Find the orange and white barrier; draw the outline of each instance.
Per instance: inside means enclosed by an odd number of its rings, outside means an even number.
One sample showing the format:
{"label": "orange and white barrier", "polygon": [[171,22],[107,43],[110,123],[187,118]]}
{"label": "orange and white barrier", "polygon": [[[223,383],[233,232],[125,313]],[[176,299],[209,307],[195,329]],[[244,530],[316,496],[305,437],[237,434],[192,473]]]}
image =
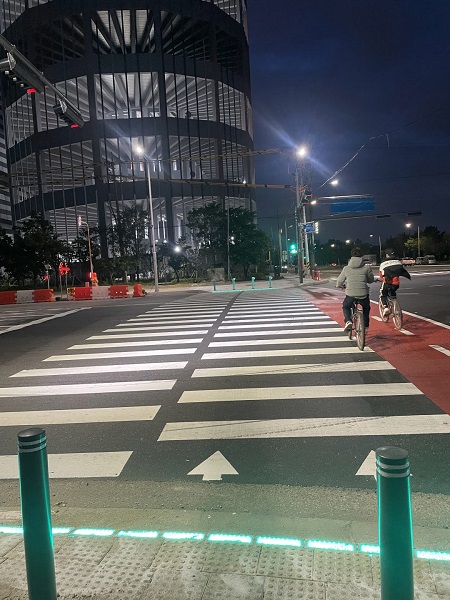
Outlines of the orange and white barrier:
{"label": "orange and white barrier", "polygon": [[35,303],[42,302],[54,302],[55,298],[53,293],[53,289],[46,289],[28,290],[23,290],[0,292],[0,305],[11,304]]}

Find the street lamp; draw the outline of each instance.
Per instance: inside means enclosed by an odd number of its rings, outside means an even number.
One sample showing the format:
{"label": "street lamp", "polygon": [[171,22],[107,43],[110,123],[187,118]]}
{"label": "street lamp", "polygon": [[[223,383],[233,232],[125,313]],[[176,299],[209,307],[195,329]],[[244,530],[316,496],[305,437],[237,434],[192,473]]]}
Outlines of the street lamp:
{"label": "street lamp", "polygon": [[[309,263],[309,256],[308,240],[306,232],[303,241],[303,226],[306,222],[306,216],[305,205],[300,197],[300,183],[302,188],[302,195],[304,191],[304,187],[303,176],[301,179],[301,183],[299,180],[299,170],[300,165],[298,160],[296,164],[295,176],[296,180],[296,199],[297,211],[300,216],[298,225],[299,227],[299,245],[298,260],[299,282],[303,284],[303,271],[304,267],[303,250],[303,242],[304,240],[306,259]],[[299,159],[307,158],[308,150],[305,146],[302,146],[297,149],[296,154]]]}
{"label": "street lamp", "polygon": [[337,186],[339,184],[339,180],[337,179],[330,181],[330,185],[335,186]]}
{"label": "street lamp", "polygon": [[152,252],[152,257],[154,276],[155,287],[154,291],[159,293],[158,270],[155,236],[154,227],[152,194],[151,183],[150,164],[148,159],[144,158],[144,149],[137,145],[136,150],[139,156],[143,158],[143,164],[145,165],[147,182],[148,186],[149,207],[150,227],[150,233]]}
{"label": "street lamp", "polygon": [[79,215],[78,218],[78,228],[83,224],[87,225],[86,226],[87,234],[88,246],[90,265],[90,279],[94,278],[93,277],[93,268],[92,251],[91,246],[90,231],[88,222],[81,219],[81,215]]}
{"label": "street lamp", "polygon": [[[417,241],[418,247],[417,256],[420,256],[420,228],[418,224],[417,229]],[[412,223],[407,223],[404,225],[408,228],[412,227]]]}

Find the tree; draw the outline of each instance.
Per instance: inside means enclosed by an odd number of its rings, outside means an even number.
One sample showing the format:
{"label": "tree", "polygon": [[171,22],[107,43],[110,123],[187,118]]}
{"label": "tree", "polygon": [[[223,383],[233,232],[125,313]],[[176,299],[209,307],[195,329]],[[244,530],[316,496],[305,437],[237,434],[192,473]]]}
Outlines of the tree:
{"label": "tree", "polygon": [[56,274],[61,258],[68,255],[70,251],[66,243],[58,239],[57,235],[53,231],[53,227],[50,222],[44,219],[39,215],[33,215],[27,219],[14,231],[13,254],[13,261],[8,271],[17,282],[25,283],[25,279],[32,278],[34,287],[38,284],[38,279],[46,273],[49,265]]}
{"label": "tree", "polygon": [[256,265],[267,253],[270,247],[270,239],[268,235],[257,227],[254,221],[255,216],[253,212],[242,208],[229,208],[229,225],[230,237],[229,246],[230,260],[233,266],[241,265],[246,279],[249,275],[249,270],[251,265]]}
{"label": "tree", "polygon": [[121,263],[124,268],[124,275],[125,281],[127,276],[127,270],[132,267],[139,282],[143,259],[146,254],[146,234],[149,218],[147,212],[136,206],[131,207],[126,207],[122,212],[117,215],[114,223],[110,225],[107,231],[107,237],[111,253],[115,257],[119,257],[122,259]]}
{"label": "tree", "polygon": [[10,235],[2,229],[0,229],[0,282],[3,280],[7,280],[13,264],[13,242]]}
{"label": "tree", "polygon": [[226,247],[227,231],[227,215],[225,210],[220,207],[218,203],[212,203],[203,207],[190,211],[187,216],[187,226],[193,234],[194,239],[198,245],[199,252],[205,256],[206,260],[206,268],[210,262],[214,268],[216,267],[221,255]]}

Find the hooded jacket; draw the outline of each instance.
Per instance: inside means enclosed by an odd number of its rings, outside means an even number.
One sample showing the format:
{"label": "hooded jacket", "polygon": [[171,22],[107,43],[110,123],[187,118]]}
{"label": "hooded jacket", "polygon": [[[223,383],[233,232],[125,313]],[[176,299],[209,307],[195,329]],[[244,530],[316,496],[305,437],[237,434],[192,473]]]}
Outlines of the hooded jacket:
{"label": "hooded jacket", "polygon": [[363,298],[367,296],[369,292],[369,288],[368,284],[374,282],[374,276],[371,267],[368,265],[364,265],[361,257],[351,257],[347,266],[344,267],[336,282],[336,287],[346,286],[346,295],[357,298]]}
{"label": "hooded jacket", "polygon": [[404,267],[400,260],[394,259],[392,260],[386,260],[380,264],[380,276],[385,282],[394,284],[395,285],[399,285],[399,277],[402,276],[411,279],[411,277],[409,273]]}

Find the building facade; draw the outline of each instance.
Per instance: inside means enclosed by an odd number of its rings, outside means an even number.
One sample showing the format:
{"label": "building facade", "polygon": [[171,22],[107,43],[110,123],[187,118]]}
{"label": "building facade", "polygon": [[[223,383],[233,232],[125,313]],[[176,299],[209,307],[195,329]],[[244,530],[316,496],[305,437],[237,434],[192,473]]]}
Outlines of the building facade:
{"label": "building facade", "polygon": [[[48,89],[39,94],[23,90],[10,80],[4,82],[4,121],[6,148],[0,147],[0,171],[2,152],[6,154],[10,176],[11,215],[13,223],[19,222],[34,212],[44,214],[61,238],[70,240],[77,236],[77,224],[80,219],[104,230],[126,206],[139,206],[148,211],[148,181],[140,147],[150,167],[156,240],[174,241],[187,234],[186,218],[189,211],[214,201],[224,206],[241,206],[255,210],[252,188],[245,185],[254,182],[251,99],[245,0],[18,0],[1,0],[1,27],[3,35],[21,51],[82,113],[85,123],[82,128],[70,128],[54,114],[55,95]],[[106,257],[106,238],[102,237],[102,255]],[[3,204],[0,187],[0,212]]]}

